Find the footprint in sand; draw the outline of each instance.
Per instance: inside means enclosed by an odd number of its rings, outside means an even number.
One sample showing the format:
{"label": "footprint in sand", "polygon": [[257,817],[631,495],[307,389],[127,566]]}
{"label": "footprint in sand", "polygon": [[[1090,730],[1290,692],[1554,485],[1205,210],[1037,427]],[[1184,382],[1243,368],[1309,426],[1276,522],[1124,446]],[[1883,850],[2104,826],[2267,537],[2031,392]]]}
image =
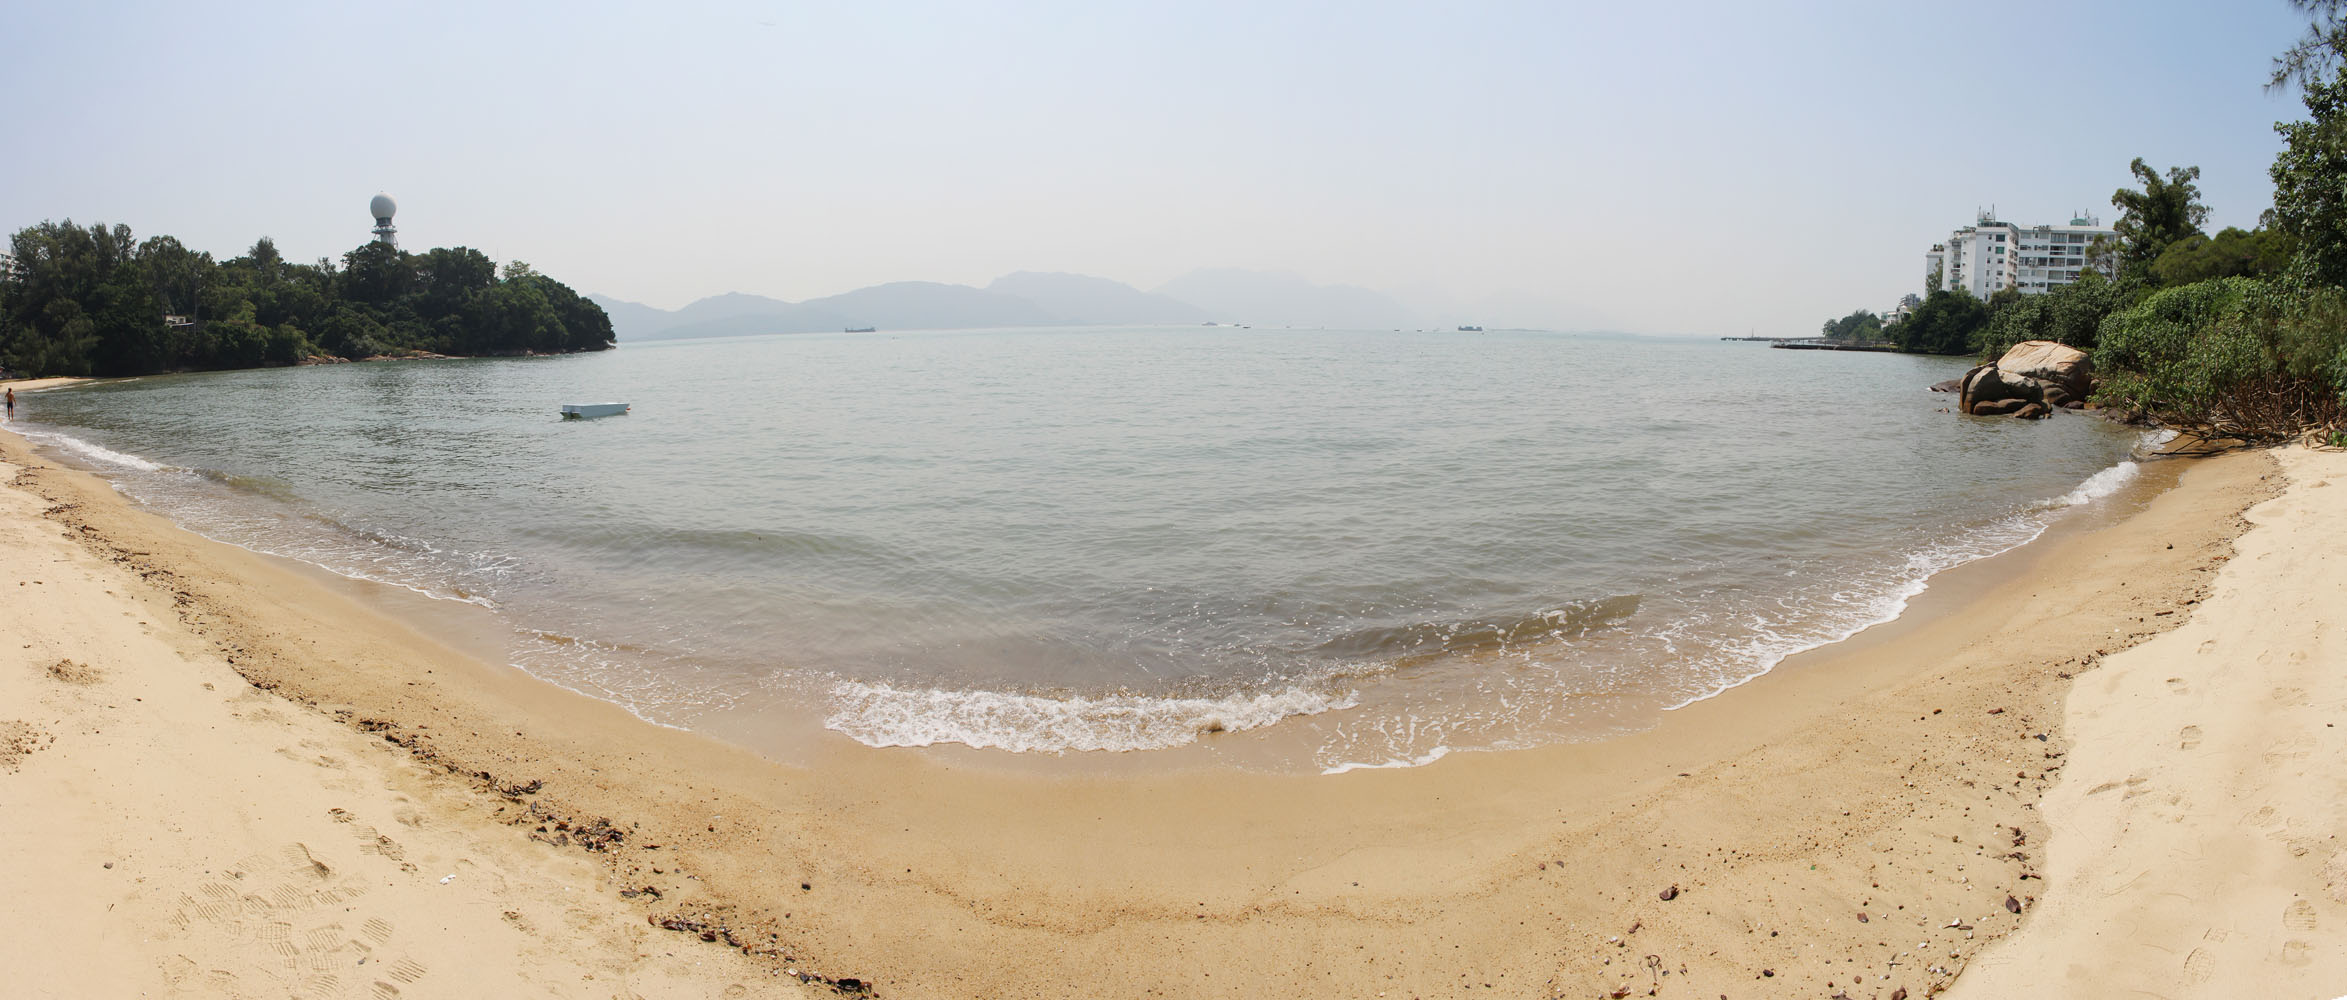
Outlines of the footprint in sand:
{"label": "footprint in sand", "polygon": [[2197,986],[2207,983],[2213,976],[2215,961],[2205,948],[2195,948],[2184,959],[2181,975],[2182,981],[2188,985]]}
{"label": "footprint in sand", "polygon": [[2272,699],[2281,704],[2288,706],[2306,706],[2309,702],[2308,694],[2305,689],[2296,687],[2281,687],[2273,689],[2271,695]]}
{"label": "footprint in sand", "polygon": [[2171,693],[2180,694],[2190,694],[2189,684],[2182,677],[2170,677],[2165,680],[2165,684]]}
{"label": "footprint in sand", "polygon": [[2317,912],[2311,903],[2303,898],[2292,902],[2284,911],[2283,922],[2285,928],[2295,931],[2313,931],[2317,925]]}
{"label": "footprint in sand", "polygon": [[2317,875],[2323,880],[2325,894],[2335,902],[2347,903],[2347,850],[2339,850],[2333,852],[2325,861]]}
{"label": "footprint in sand", "polygon": [[[369,918],[353,932],[341,922],[350,902],[367,892],[365,884],[343,876],[298,841],[270,854],[251,856],[223,869],[221,877],[185,894],[170,926],[182,953],[164,961],[166,980],[185,984],[195,969],[212,967],[203,986],[220,995],[278,995],[333,1000],[358,996],[391,997],[424,979],[428,969],[410,957],[379,954],[395,940],[394,925],[380,918]],[[356,969],[369,981],[343,980]]]}
{"label": "footprint in sand", "polygon": [[400,843],[371,826],[354,822],[355,817],[344,811],[334,810],[330,812],[338,822],[351,823],[351,833],[359,842],[358,850],[363,854],[374,854],[396,863],[404,871],[416,871],[414,864],[405,860],[405,849]]}
{"label": "footprint in sand", "polygon": [[2179,748],[2187,751],[2197,749],[2202,740],[2203,732],[2200,726],[2194,725],[2186,725],[2179,733]]}
{"label": "footprint in sand", "polygon": [[2300,940],[2288,940],[2282,946],[2280,961],[2286,966],[2306,966],[2313,961],[2312,949],[2308,942]]}
{"label": "footprint in sand", "polygon": [[2266,764],[2280,764],[2288,761],[2303,759],[2311,754],[2314,742],[2310,737],[2299,735],[2279,741],[2261,755]]}

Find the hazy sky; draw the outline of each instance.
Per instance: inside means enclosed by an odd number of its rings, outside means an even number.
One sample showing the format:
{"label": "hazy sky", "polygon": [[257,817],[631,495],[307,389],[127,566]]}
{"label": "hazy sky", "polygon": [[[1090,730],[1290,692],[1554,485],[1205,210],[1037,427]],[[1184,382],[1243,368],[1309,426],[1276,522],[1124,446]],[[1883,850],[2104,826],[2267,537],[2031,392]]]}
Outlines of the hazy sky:
{"label": "hazy sky", "polygon": [[2212,227],[2253,224],[2270,202],[2275,120],[2304,117],[2297,95],[2261,91],[2270,61],[2305,25],[2283,0],[1894,3],[1085,3],[341,4],[8,4],[0,9],[1,227],[47,220],[122,222],[228,258],[267,234],[293,259],[338,255],[367,239],[369,196],[392,193],[405,248],[463,244],[529,263],[577,288],[667,307],[728,290],[799,300],[893,279],[983,283],[1014,269],[1077,271],[1150,287],[1196,267],[1246,266],[1428,299],[1535,301],[1555,325],[1660,333],[1811,333],[1826,316],[1886,304],[1921,285],[1923,249],[1991,204],[2009,222],[2062,222],[2082,208],[2108,221],[2130,159],[2200,166]]}

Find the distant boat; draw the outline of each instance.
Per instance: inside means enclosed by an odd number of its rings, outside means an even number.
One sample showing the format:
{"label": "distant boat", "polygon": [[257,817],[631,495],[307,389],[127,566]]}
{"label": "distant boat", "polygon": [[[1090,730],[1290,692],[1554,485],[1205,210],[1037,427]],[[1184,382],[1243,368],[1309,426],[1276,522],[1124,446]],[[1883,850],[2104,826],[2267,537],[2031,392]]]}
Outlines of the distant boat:
{"label": "distant boat", "polygon": [[872,326],[860,327],[862,328],[852,327],[848,327],[843,331],[847,333],[869,333],[876,332],[876,328]]}
{"label": "distant boat", "polygon": [[631,408],[630,404],[622,402],[607,403],[563,404],[560,409],[562,417],[566,419],[581,419],[602,417],[627,413]]}
{"label": "distant boat", "polygon": [[1483,328],[1475,325],[1461,325],[1456,328],[1457,332],[1483,332]]}

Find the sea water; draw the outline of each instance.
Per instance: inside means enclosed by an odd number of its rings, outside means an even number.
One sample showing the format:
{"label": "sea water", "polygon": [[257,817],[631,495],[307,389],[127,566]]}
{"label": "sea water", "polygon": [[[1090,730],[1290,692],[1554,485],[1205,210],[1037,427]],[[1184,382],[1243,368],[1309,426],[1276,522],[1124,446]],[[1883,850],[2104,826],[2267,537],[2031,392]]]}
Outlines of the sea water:
{"label": "sea water", "polygon": [[[767,337],[644,344],[578,356],[379,363],[137,378],[36,394],[20,404],[30,438],[203,535],[489,611],[510,633],[511,664],[670,725],[711,728],[743,740],[819,728],[877,747],[958,744],[1030,754],[1162,750],[1258,731],[1291,734],[1289,767],[1328,771],[1422,763],[1447,753],[1603,737],[1756,677],[1784,658],[1894,617],[1936,571],[2028,542],[2057,517],[2122,485],[2141,434],[2075,413],[2039,422],[1955,417],[1926,386],[1962,372],[1961,359],[1767,349],[1763,344],[1546,334],[1074,328]],[[563,421],[561,403],[631,402],[625,416]]]}

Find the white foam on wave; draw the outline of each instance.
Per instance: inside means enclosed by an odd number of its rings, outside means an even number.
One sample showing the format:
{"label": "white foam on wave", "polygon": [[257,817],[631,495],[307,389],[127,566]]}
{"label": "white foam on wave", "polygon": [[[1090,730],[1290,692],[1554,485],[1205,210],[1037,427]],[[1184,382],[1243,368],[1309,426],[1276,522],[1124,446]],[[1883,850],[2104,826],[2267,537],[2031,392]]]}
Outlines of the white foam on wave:
{"label": "white foam on wave", "polygon": [[[2012,551],[2041,537],[2054,521],[2048,512],[2057,513],[2116,494],[2140,473],[2140,465],[2132,460],[2124,460],[2094,473],[2069,492],[2048,502],[2037,515],[2016,515],[1998,521],[1967,538],[1930,547],[1910,555],[1896,582],[1822,635],[1812,638],[1782,636],[1765,629],[1746,647],[1754,667],[1746,675],[1726,681],[1665,708],[1673,711],[1712,698],[1770,673],[1780,662],[1794,655],[1845,641],[1872,627],[1898,619],[1913,600],[1928,590],[1930,579],[1947,570]],[[2139,447],[2155,447],[2175,437],[2175,431],[2148,432]]]}
{"label": "white foam on wave", "polygon": [[1324,768],[1320,773],[1324,775],[1336,775],[1355,770],[1409,768],[1428,765],[1448,755],[1452,749],[1446,745],[1439,745],[1426,752],[1409,758],[1393,758],[1381,763],[1346,762]]}
{"label": "white foam on wave", "polygon": [[2140,471],[2140,466],[2132,460],[2127,460],[2095,473],[2077,487],[2056,501],[2060,506],[2078,506],[2112,495],[2133,479]]}
{"label": "white foam on wave", "polygon": [[[1262,693],[1210,698],[1115,696],[1094,698],[951,690],[841,681],[830,689],[834,708],[824,725],[876,748],[951,743],[1015,752],[1116,751],[1164,749],[1195,743],[1204,733],[1262,728],[1288,719],[1358,706],[1358,692],[1331,694],[1290,686]],[[1669,711],[1715,697],[1768,673],[1790,656],[1844,641],[1872,627],[1898,619],[1941,572],[2013,550],[2039,538],[2063,512],[2114,495],[2137,478],[2142,468],[2130,459],[2099,470],[2059,497],[2045,500],[1964,534],[1920,548],[1870,580],[1860,580],[1791,621],[1759,614],[1745,624],[1751,634],[1712,652],[1715,681],[1668,704]],[[1407,737],[1387,740],[1388,751],[1371,744],[1345,756],[1321,758],[1320,774],[1425,766],[1461,750],[1485,749],[1476,739],[1461,744],[1441,733],[1430,739],[1413,724]]]}
{"label": "white foam on wave", "polygon": [[60,432],[27,430],[19,432],[25,437],[38,443],[52,446],[107,466],[146,472],[162,471],[167,467],[137,456],[117,451]]}
{"label": "white foam on wave", "polygon": [[402,559],[396,552],[402,543],[423,553],[406,559],[417,563],[441,555],[440,550],[421,541],[393,535],[369,535],[353,531],[356,542],[336,547],[307,535],[288,535],[280,522],[237,507],[191,500],[190,485],[211,478],[201,471],[161,464],[53,430],[22,430],[18,433],[36,444],[81,457],[101,466],[100,472],[162,473],[166,475],[130,477],[106,476],[113,487],[134,500],[167,510],[175,523],[207,539],[258,554],[294,560],[343,577],[400,588],[429,598],[495,608],[497,603],[485,596],[431,585],[423,572],[396,565]]}
{"label": "white foam on wave", "polygon": [[1060,697],[1002,692],[897,687],[889,684],[841,681],[830,690],[835,710],[825,719],[825,726],[873,747],[908,747],[950,743],[1015,752],[1118,751],[1167,749],[1193,743],[1206,733],[1264,728],[1284,719],[1355,707],[1357,692],[1325,693],[1292,685],[1271,691],[1214,698],[1153,697],[1149,696]]}

